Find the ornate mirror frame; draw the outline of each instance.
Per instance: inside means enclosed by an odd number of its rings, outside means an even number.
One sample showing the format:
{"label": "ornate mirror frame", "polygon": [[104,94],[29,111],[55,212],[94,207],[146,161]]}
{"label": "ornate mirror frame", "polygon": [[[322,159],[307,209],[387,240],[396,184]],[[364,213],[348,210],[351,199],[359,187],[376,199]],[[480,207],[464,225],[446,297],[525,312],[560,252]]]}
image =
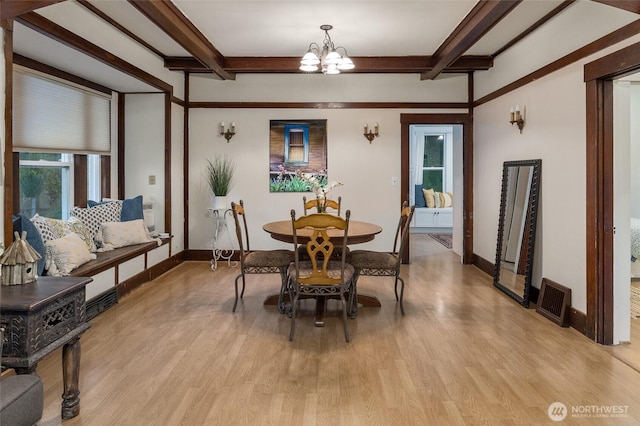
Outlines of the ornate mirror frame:
{"label": "ornate mirror frame", "polygon": [[[531,291],[531,281],[534,256],[538,203],[540,188],[541,159],[534,160],[506,161],[503,166],[500,209],[496,250],[496,256],[493,285],[525,307],[529,307]],[[501,281],[503,244],[505,240],[505,220],[507,212],[514,206],[507,202],[510,198],[508,192],[510,186],[509,177],[513,175],[509,171],[521,167],[531,167],[530,185],[528,189],[528,195],[525,199],[526,215],[523,219],[523,226],[521,232],[522,239],[519,243],[519,257],[524,277],[524,287],[522,296]]]}

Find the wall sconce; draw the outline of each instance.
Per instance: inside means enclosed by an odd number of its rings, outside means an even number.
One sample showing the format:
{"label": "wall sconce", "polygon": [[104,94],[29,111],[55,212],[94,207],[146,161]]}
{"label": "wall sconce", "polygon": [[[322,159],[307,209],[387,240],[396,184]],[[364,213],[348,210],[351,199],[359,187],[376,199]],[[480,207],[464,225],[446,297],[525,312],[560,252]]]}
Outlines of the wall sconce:
{"label": "wall sconce", "polygon": [[230,140],[235,134],[235,124],[236,123],[232,122],[230,128],[226,129],[225,128],[225,123],[223,122],[221,123],[220,124],[220,135],[225,137],[227,144]]}
{"label": "wall sconce", "polygon": [[379,136],[379,128],[378,123],[375,123],[375,127],[372,131],[369,127],[365,122],[364,131],[364,137],[371,143],[374,138]]}
{"label": "wall sconce", "polygon": [[519,105],[514,106],[516,107],[511,107],[510,112],[510,118],[509,122],[513,125],[513,124],[517,124],[517,126],[521,134],[525,123],[524,118],[524,113],[521,113]]}

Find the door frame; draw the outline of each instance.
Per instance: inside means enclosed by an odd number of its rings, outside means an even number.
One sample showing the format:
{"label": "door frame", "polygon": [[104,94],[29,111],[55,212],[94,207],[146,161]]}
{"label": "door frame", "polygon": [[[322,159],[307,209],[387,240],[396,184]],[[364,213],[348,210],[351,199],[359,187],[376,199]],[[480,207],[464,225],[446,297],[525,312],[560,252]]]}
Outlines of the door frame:
{"label": "door frame", "polygon": [[602,344],[612,344],[614,336],[613,332],[614,320],[614,258],[613,250],[614,230],[613,203],[614,192],[613,161],[614,154],[613,145],[613,80],[640,71],[640,42],[627,47],[584,65],[584,80],[586,84],[586,250],[587,312],[584,326],[576,327],[588,337]]}
{"label": "door frame", "polygon": [[[422,124],[439,125],[463,125],[463,131],[463,208],[463,237],[462,264],[473,264],[473,115],[469,113],[437,113],[435,114],[401,114],[400,118],[401,124],[401,198],[400,202],[408,201],[410,192],[409,183],[410,143],[410,126]],[[409,248],[410,244],[406,244],[402,257],[404,263],[408,263],[410,258]]]}

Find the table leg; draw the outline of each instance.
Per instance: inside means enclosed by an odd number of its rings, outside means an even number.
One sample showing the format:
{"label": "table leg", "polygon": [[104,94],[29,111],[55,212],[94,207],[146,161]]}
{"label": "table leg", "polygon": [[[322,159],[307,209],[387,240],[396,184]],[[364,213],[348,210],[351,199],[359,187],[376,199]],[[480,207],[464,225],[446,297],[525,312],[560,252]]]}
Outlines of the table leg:
{"label": "table leg", "polygon": [[63,378],[63,385],[64,389],[62,397],[62,419],[67,419],[72,418],[78,415],[80,411],[80,403],[78,381],[79,383],[80,357],[80,340],[78,336],[63,346],[62,358]]}
{"label": "table leg", "polygon": [[316,299],[316,305],[315,312],[314,323],[316,327],[324,327],[325,323],[326,301],[327,300],[325,296],[318,296]]}

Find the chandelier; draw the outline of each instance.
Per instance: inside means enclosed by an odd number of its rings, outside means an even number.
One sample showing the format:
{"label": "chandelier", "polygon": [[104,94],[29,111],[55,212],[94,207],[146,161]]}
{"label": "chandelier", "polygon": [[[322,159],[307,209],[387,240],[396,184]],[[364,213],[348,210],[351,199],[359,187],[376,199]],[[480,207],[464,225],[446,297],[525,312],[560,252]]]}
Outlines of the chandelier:
{"label": "chandelier", "polygon": [[[330,37],[328,31],[332,29],[332,25],[321,25],[320,29],[325,31],[325,37],[322,44],[322,50],[317,43],[313,42],[310,44],[308,50],[300,62],[300,70],[307,72],[316,72],[320,64],[321,69],[324,74],[338,74],[343,70],[350,70],[356,67],[348,56],[345,47],[335,47],[333,42]],[[344,55],[338,54],[338,49],[343,49]]]}

